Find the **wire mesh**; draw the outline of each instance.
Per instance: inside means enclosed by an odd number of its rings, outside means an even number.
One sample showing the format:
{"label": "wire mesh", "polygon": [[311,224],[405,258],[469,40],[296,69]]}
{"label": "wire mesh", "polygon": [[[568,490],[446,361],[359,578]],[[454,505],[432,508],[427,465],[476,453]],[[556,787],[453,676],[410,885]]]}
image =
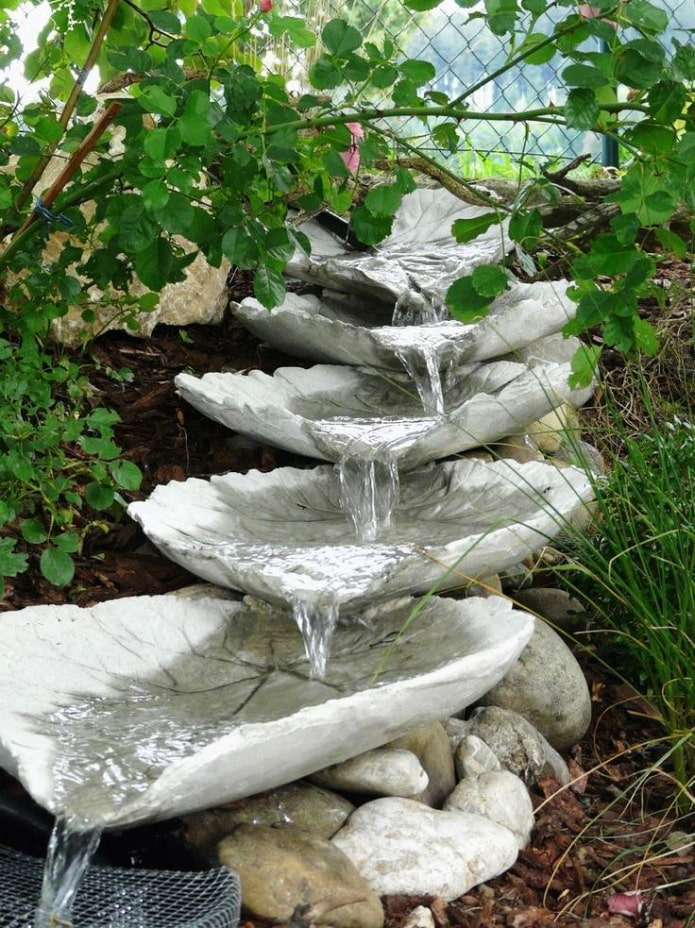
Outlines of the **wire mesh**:
{"label": "wire mesh", "polygon": [[[429,60],[436,68],[436,76],[429,87],[455,97],[501,66],[509,54],[510,36],[493,34],[483,19],[469,19],[470,10],[463,10],[450,1],[424,14],[415,15],[405,7],[402,0],[354,0],[349,4],[334,0],[287,0],[295,13],[306,17],[308,22],[319,31],[322,23],[334,17],[344,18],[359,29],[364,39],[378,41],[388,37],[403,56]],[[537,159],[570,159],[585,153],[600,157],[601,135],[539,122],[526,125],[473,119],[462,125],[466,131],[456,165],[464,174],[472,175],[489,154],[498,164],[507,157],[517,159],[521,155]],[[475,112],[514,113],[540,106],[564,103],[567,89],[560,73],[567,63],[557,56],[544,64],[517,66],[481,88],[465,101]],[[650,0],[669,14],[669,26],[663,41],[669,47],[673,37],[686,41],[686,30],[695,28],[695,4],[690,0]],[[550,36],[555,23],[572,10],[565,6],[548,10],[534,26],[534,32]],[[300,58],[307,53],[299,51],[293,74],[306,74],[310,61]],[[422,125],[412,121],[399,124],[399,132],[406,134],[422,131]],[[531,20],[529,15],[518,20],[522,29]]]}
{"label": "wire mesh", "polygon": [[[237,928],[240,916],[241,890],[238,878],[232,871],[222,868],[198,872],[160,871],[91,866],[77,891],[73,907],[73,923],[76,928]],[[0,846],[0,928],[31,928],[41,889],[44,861]]]}

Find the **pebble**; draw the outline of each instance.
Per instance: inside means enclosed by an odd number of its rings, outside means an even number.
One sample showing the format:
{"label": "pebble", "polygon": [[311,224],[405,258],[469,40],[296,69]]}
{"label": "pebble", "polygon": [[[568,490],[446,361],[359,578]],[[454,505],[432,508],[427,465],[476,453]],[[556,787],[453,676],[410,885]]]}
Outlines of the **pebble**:
{"label": "pebble", "polygon": [[[523,717],[512,710],[492,706],[476,709],[469,720],[463,722],[464,729],[463,742],[466,735],[473,735],[480,739],[491,749],[503,768],[509,770],[522,778],[527,785],[532,786],[541,776],[552,775],[563,785],[569,783],[571,778],[565,761],[540,733]],[[465,777],[465,757],[467,749],[464,744],[456,749],[455,756],[456,773],[459,778]],[[456,729],[461,730],[461,720],[457,720]]]}
{"label": "pebble", "polygon": [[478,702],[482,705],[513,709],[529,721],[558,750],[568,748],[581,739],[588,729],[591,721],[591,698],[586,680],[579,664],[561,637],[542,620],[535,619],[534,632],[530,641],[516,662],[501,681]]}
{"label": "pebble", "polygon": [[383,908],[378,897],[345,854],[335,845],[315,837],[292,825],[273,827],[242,824],[218,845],[218,856],[221,864],[237,872],[241,882],[244,907],[255,916],[285,922],[289,921],[297,906],[311,906],[311,924],[324,924],[340,928],[382,928],[384,919]]}
{"label": "pebble", "polygon": [[388,797],[369,802],[357,809],[331,842],[349,857],[362,875],[379,895],[387,894],[434,895],[451,901],[475,886],[504,872],[512,866],[518,854],[517,840],[510,830],[479,815],[455,811],[438,811],[409,799]]}
{"label": "pebble", "polygon": [[381,748],[366,752],[344,762],[330,766],[314,774],[309,778],[313,783],[330,789],[341,790],[352,793],[386,796],[412,797],[423,792],[428,787],[428,776],[416,755],[410,750],[390,748]]}
{"label": "pebble", "polygon": [[458,783],[452,794],[446,799],[443,808],[448,811],[458,811],[478,814],[509,829],[514,835],[521,850],[529,844],[534,822],[533,805],[527,789],[521,779],[508,770],[483,772],[476,776],[466,777]]}
{"label": "pebble", "polygon": [[229,834],[241,823],[259,825],[294,824],[321,838],[328,839],[339,829],[354,809],[354,805],[340,795],[303,781],[298,781],[242,800],[184,817],[186,842],[203,850],[213,849],[223,837]]}
{"label": "pebble", "polygon": [[423,726],[391,742],[387,747],[409,750],[418,758],[429,779],[427,787],[420,794],[410,796],[432,807],[439,807],[456,786],[456,779],[453,755],[445,728],[441,722],[434,722]]}

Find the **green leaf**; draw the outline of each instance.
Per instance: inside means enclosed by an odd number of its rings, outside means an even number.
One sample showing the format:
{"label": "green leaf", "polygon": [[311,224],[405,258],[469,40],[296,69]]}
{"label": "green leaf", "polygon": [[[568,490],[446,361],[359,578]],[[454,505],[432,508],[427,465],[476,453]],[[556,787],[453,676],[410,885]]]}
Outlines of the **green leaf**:
{"label": "green leaf", "polygon": [[670,124],[680,117],[688,101],[688,94],[683,84],[673,81],[661,81],[650,88],[647,94],[647,101],[653,119],[657,122],[664,124]]}
{"label": "green leaf", "polygon": [[658,353],[660,345],[656,332],[652,325],[646,320],[636,316],[634,319],[634,330],[635,342],[637,349],[644,352],[649,355],[654,355]]}
{"label": "green leaf", "polygon": [[622,14],[625,20],[644,32],[655,35],[663,32],[667,29],[669,22],[669,16],[665,9],[659,8],[645,0],[631,0],[622,9]]}
{"label": "green leaf", "polygon": [[353,210],[350,219],[350,227],[358,240],[367,245],[373,245],[383,240],[391,231],[393,220],[393,216],[375,216],[366,206],[362,205]]}
{"label": "green leaf", "polygon": [[407,8],[417,12],[424,12],[435,8],[440,5],[441,0],[404,0],[404,6]]}
{"label": "green leaf", "polygon": [[402,79],[394,85],[391,94],[393,102],[396,106],[419,106],[422,102],[418,94],[416,84],[407,79]]}
{"label": "green leaf", "polygon": [[14,552],[14,548],[16,543],[15,539],[9,538],[0,538],[0,576],[7,577],[14,577],[25,571],[28,566],[28,558],[26,554]]}
{"label": "green leaf", "polygon": [[148,10],[148,16],[157,29],[172,35],[177,35],[181,33],[181,24],[177,16],[173,13],[166,10]]}
{"label": "green leaf", "polygon": [[85,488],[85,498],[88,504],[95,510],[102,510],[111,506],[114,501],[114,489],[109,485],[102,484],[95,482],[89,482]]}
{"label": "green leaf", "polygon": [[624,175],[621,190],[607,196],[606,200],[620,203],[621,209],[627,213],[635,213],[644,225],[656,225],[667,221],[672,215],[678,203],[679,191],[671,182],[668,174],[654,168],[645,162],[635,162]]}
{"label": "green leaf", "polygon": [[176,112],[178,104],[177,98],[173,95],[167,92],[159,85],[152,85],[143,88],[141,93],[137,98],[140,105],[145,112],[167,116],[173,116]]}
{"label": "green leaf", "polygon": [[62,533],[53,537],[52,540],[55,546],[61,550],[68,553],[74,553],[79,551],[81,545],[79,535],[74,532],[62,532]]}
{"label": "green leaf", "polygon": [[445,122],[440,123],[433,127],[432,132],[433,139],[437,146],[454,153],[459,149],[459,126],[457,122]]}
{"label": "green leaf", "polygon": [[386,217],[394,216],[401,204],[402,200],[402,193],[393,184],[380,184],[370,190],[365,199],[364,204],[373,216]]}
{"label": "green leaf", "polygon": [[496,265],[483,265],[476,268],[471,275],[472,284],[477,293],[486,298],[493,298],[499,295],[509,288],[509,279],[504,269]]}
{"label": "green leaf", "polygon": [[683,260],[687,256],[688,250],[688,245],[679,235],[672,231],[663,227],[654,228],[654,235],[666,251],[668,251],[679,259]]}
{"label": "green leaf", "polygon": [[54,547],[49,547],[44,550],[41,555],[39,564],[42,575],[52,584],[56,586],[64,586],[70,583],[74,577],[75,569],[73,560],[69,553]]}
{"label": "green leaf", "polygon": [[319,90],[332,89],[339,86],[342,82],[342,75],[334,63],[329,57],[321,56],[310,69],[309,74],[309,79],[312,86]]}
{"label": "green leaf", "polygon": [[305,19],[299,17],[275,15],[273,15],[268,22],[269,33],[274,36],[287,35],[293,45],[300,48],[308,48],[313,47],[316,43],[316,34],[308,28]]}
{"label": "green leaf", "polygon": [[[548,37],[542,33],[530,33],[524,40],[518,52],[524,54],[526,63],[534,65],[541,65],[550,61],[555,55],[557,50],[553,43],[548,41]],[[536,46],[543,46],[535,50]]]}
{"label": "green leaf", "polygon": [[159,236],[135,256],[135,269],[141,281],[149,288],[156,291],[161,290],[171,279],[174,266],[174,256],[170,245],[166,238]]}
{"label": "green leaf", "polygon": [[253,283],[253,290],[256,297],[266,308],[271,309],[281,304],[285,298],[286,290],[284,277],[282,273],[274,268],[266,266],[261,266],[257,270],[254,276]]}
{"label": "green leaf", "polygon": [[577,88],[569,91],[565,105],[565,118],[569,127],[587,131],[594,129],[601,111],[593,90],[586,88]]}
{"label": "green leaf", "polygon": [[463,244],[473,240],[483,233],[492,225],[499,223],[500,217],[496,212],[491,212],[467,219],[458,219],[454,221],[451,230],[452,234],[458,243]]}
{"label": "green leaf", "polygon": [[195,42],[200,43],[202,42],[213,34],[213,27],[208,18],[202,15],[193,15],[186,18],[184,29],[185,36]]}
{"label": "green leaf", "polygon": [[582,344],[576,351],[571,360],[571,371],[569,379],[569,386],[573,389],[588,387],[595,378],[601,353],[601,347]]}
{"label": "green leaf", "polygon": [[41,521],[37,519],[26,519],[21,522],[20,528],[22,536],[27,543],[34,544],[39,544],[47,540],[48,535]]}
{"label": "green leaf", "polygon": [[187,97],[183,113],[177,123],[183,142],[195,147],[206,145],[212,135],[209,121],[210,109],[210,102],[208,94],[201,90],[193,90]]}
{"label": "green leaf", "polygon": [[323,43],[330,53],[338,57],[346,57],[362,45],[362,37],[359,31],[342,19],[336,19],[329,22],[324,28],[321,35]]}
{"label": "green leaf", "polygon": [[169,191],[164,181],[157,179],[153,179],[144,186],[142,190],[142,198],[146,209],[154,211],[163,208],[166,204],[169,198]]}
{"label": "green leaf", "polygon": [[223,253],[234,266],[245,269],[250,269],[256,266],[258,259],[258,248],[253,238],[243,226],[237,226],[227,230],[222,239],[221,247]]}
{"label": "green leaf", "polygon": [[512,240],[528,247],[540,236],[543,230],[543,223],[539,210],[535,208],[529,211],[521,210],[515,211],[510,219],[509,228],[509,235]]}
{"label": "green leaf", "polygon": [[134,491],[139,489],[142,481],[142,473],[139,467],[131,461],[125,460],[119,460],[109,464],[109,469],[112,477],[119,487],[123,489]]}
{"label": "green leaf", "polygon": [[637,40],[617,51],[616,56],[615,76],[618,82],[637,89],[646,89],[657,83],[662,76],[664,53],[662,46],[658,43],[645,40]]}
{"label": "green leaf", "polygon": [[413,82],[416,86],[420,86],[432,80],[436,77],[436,70],[433,64],[427,61],[414,59],[407,59],[400,64],[400,69],[405,78]]}
{"label": "green leaf", "polygon": [[677,136],[673,127],[661,125],[650,120],[644,120],[624,134],[627,141],[644,152],[655,155],[664,154],[672,152],[677,142]]}
{"label": "green leaf", "polygon": [[458,279],[449,286],[445,298],[448,307],[452,316],[459,321],[467,324],[477,322],[488,314],[493,298],[484,296],[474,287],[472,277],[467,276]]}
{"label": "green leaf", "polygon": [[608,79],[604,73],[597,68],[583,64],[573,64],[563,69],[561,75],[564,81],[570,86],[581,88],[595,88],[604,86],[609,83]]}

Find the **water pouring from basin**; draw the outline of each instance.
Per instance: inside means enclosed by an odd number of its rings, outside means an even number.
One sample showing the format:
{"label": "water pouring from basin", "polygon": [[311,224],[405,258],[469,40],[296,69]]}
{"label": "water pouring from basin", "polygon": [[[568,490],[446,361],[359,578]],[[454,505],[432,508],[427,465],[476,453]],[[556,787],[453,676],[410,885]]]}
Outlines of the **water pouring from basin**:
{"label": "water pouring from basin", "polygon": [[72,925],[72,909],[78,889],[99,843],[101,830],[97,828],[90,828],[84,823],[72,817],[61,817],[57,819],[50,839],[40,898],[35,917],[34,928],[53,928]]}
{"label": "water pouring from basin", "polygon": [[364,542],[373,542],[389,527],[393,511],[398,501],[399,493],[399,478],[397,464],[393,458],[382,460],[371,458],[348,457],[341,460],[338,466],[340,486],[340,504],[353,523],[358,539]]}

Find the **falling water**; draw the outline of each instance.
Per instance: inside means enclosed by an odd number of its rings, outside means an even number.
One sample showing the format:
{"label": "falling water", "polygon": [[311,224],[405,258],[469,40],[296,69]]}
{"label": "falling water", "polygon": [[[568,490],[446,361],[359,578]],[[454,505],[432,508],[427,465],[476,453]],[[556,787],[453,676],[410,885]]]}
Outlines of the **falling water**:
{"label": "falling water", "polygon": [[84,823],[68,818],[57,818],[49,844],[40,898],[35,917],[34,928],[55,928],[55,926],[72,926],[72,909],[79,886],[99,842],[101,830],[86,827]]}
{"label": "falling water", "polygon": [[322,597],[321,603],[311,603],[305,599],[297,599],[292,603],[293,615],[303,637],[305,652],[310,665],[310,676],[315,679],[321,679],[325,676],[330,648],[330,644],[338,619],[339,606],[335,600],[326,601],[326,597]]}
{"label": "falling water", "polygon": [[399,495],[399,481],[397,463],[392,457],[382,460],[354,457],[345,457],[339,462],[338,469],[341,508],[350,516],[359,540],[363,542],[374,542],[389,526],[392,513],[397,503]]}
{"label": "falling water", "polygon": [[395,304],[392,317],[392,326],[430,325],[441,322],[449,318],[448,308],[441,300],[427,294],[419,289],[415,289],[416,285],[411,278],[411,290],[400,295]]}
{"label": "falling water", "polygon": [[436,348],[426,344],[404,346],[398,349],[396,353],[414,382],[425,411],[427,415],[441,416],[444,412],[444,390],[440,368],[440,362]]}

